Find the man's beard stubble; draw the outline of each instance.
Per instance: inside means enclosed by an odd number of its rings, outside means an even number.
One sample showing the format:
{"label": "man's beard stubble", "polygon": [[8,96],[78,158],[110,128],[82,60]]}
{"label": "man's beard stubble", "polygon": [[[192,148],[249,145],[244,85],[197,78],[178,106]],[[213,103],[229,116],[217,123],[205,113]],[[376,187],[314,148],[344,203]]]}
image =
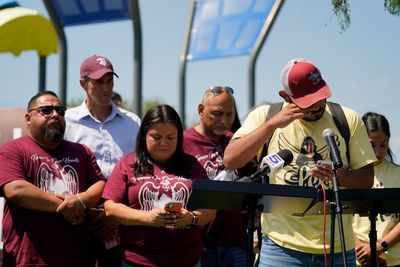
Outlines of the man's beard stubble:
{"label": "man's beard stubble", "polygon": [[57,144],[58,144],[63,140],[65,129],[65,127],[60,125],[59,127],[52,127],[46,126],[45,131],[45,138],[52,143]]}
{"label": "man's beard stubble", "polygon": [[310,121],[310,122],[319,120],[323,115],[325,110],[325,107],[322,107],[316,111],[311,112],[313,116],[314,115],[318,114],[317,115],[315,118],[314,116],[310,118],[302,118],[306,121]]}

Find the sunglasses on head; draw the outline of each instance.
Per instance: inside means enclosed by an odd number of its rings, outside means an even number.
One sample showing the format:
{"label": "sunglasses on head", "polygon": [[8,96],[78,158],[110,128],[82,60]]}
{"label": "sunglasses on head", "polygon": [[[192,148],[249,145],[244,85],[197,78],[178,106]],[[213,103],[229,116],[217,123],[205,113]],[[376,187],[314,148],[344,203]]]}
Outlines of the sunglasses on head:
{"label": "sunglasses on head", "polygon": [[214,86],[216,87],[212,87],[208,89],[209,93],[212,93],[214,97],[215,96],[219,95],[223,92],[226,91],[228,94],[233,95],[234,93],[234,92],[233,88],[225,86],[226,87],[218,86]]}
{"label": "sunglasses on head", "polygon": [[65,106],[60,106],[44,105],[46,106],[42,106],[28,110],[28,112],[34,111],[35,110],[45,117],[48,117],[52,115],[54,110],[56,111],[59,116],[64,116],[67,109]]}

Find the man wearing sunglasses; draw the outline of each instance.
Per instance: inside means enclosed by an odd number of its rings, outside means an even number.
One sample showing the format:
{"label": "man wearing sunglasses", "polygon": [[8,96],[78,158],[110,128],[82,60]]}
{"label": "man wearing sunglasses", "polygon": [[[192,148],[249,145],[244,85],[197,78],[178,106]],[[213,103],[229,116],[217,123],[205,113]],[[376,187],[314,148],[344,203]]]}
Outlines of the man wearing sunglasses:
{"label": "man wearing sunglasses", "polygon": [[7,143],[0,148],[0,183],[1,193],[6,199],[4,211],[3,226],[3,235],[4,247],[3,266],[88,266],[88,246],[87,239],[89,230],[84,222],[86,209],[95,207],[99,202],[105,184],[105,180],[97,163],[94,155],[86,146],[64,140],[65,121],[64,117],[66,109],[54,92],[44,91],[33,96],[29,102],[25,119],[27,130],[27,135]]}
{"label": "man wearing sunglasses", "polygon": [[[66,120],[67,126],[65,134],[65,139],[87,145],[95,154],[97,162],[106,178],[108,178],[119,158],[135,150],[136,138],[140,124],[140,118],[135,114],[124,109],[117,107],[112,100],[114,83],[114,76],[118,78],[109,59],[103,56],[95,55],[87,58],[81,63],[80,70],[80,85],[84,90],[86,95],[86,99],[80,106],[67,110],[66,115]],[[110,221],[105,217],[103,208],[99,207],[92,215],[97,217],[92,221],[93,225],[93,229],[97,237],[93,237],[93,250],[91,254],[100,267],[105,266],[113,266],[117,267],[120,262],[119,254],[115,245],[117,244],[116,225]]]}
{"label": "man wearing sunglasses", "polygon": [[[288,165],[269,178],[269,183],[300,187],[323,186],[333,189],[331,164],[311,167],[299,163],[300,156],[308,156],[312,159],[315,153],[324,160],[330,160],[327,144],[322,134],[327,129],[334,129],[334,133],[340,133],[333,119],[332,111],[327,103],[327,98],[331,97],[331,90],[323,78],[318,68],[309,60],[301,59],[293,59],[282,68],[281,75],[282,90],[278,92],[284,101],[282,109],[269,119],[266,118],[271,105],[264,105],[257,108],[249,114],[244,124],[235,134],[225,152],[224,162],[228,168],[236,168],[240,167],[257,155],[261,154],[267,141],[267,154],[276,153],[283,149],[289,149],[294,155],[293,161]],[[260,266],[326,266],[328,257],[324,256],[324,247],[330,252],[330,230],[329,223],[324,233],[324,216],[307,215],[302,217],[291,216],[287,214],[262,213],[262,231],[263,235],[260,258]],[[339,148],[344,167],[336,171],[341,188],[371,188],[373,181],[373,164],[375,157],[369,141],[365,127],[359,115],[353,110],[343,107],[343,111],[350,130],[349,147],[350,156],[348,161],[346,155],[346,142],[340,134],[335,135],[336,144]],[[355,266],[355,257],[352,224],[352,215],[346,214],[342,218],[346,249],[347,266]],[[343,266],[342,247],[339,241],[339,232],[335,231],[334,253],[333,257],[335,266]],[[307,141],[311,140],[312,144],[302,153],[302,146]],[[327,238],[325,242],[324,234]]]}
{"label": "man wearing sunglasses", "polygon": [[[200,119],[200,123],[184,132],[184,151],[195,156],[200,163],[207,172],[209,179],[214,180],[234,181],[238,176],[237,170],[227,170],[223,163],[223,153],[232,136],[231,128],[235,118],[235,107],[233,93],[233,88],[217,86],[206,90],[202,101],[198,106],[198,112]],[[201,259],[201,265],[204,267],[218,266],[247,267],[247,252],[246,248],[247,236],[245,221],[241,212],[222,211],[218,211],[215,220],[209,225],[205,227],[203,237],[205,249]]]}

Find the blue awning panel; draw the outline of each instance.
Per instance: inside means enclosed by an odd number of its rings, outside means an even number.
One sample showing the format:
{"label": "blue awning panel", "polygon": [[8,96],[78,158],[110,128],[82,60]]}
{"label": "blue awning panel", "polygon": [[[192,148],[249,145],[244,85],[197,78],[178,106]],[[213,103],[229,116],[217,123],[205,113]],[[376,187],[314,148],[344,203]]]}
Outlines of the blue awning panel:
{"label": "blue awning panel", "polygon": [[116,20],[131,19],[131,0],[52,0],[58,18],[64,26],[77,25],[92,23],[111,21]]}
{"label": "blue awning panel", "polygon": [[248,54],[250,53],[275,2],[275,0],[198,0],[196,6],[193,24],[191,31],[191,39],[189,51],[187,59],[191,60]]}

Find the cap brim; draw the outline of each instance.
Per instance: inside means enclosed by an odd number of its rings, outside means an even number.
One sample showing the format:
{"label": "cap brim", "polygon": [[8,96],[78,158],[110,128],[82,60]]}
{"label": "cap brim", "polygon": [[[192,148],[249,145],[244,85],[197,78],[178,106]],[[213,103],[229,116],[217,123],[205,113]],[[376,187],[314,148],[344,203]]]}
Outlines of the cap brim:
{"label": "cap brim", "polygon": [[328,85],[326,85],[314,93],[303,96],[296,98],[289,96],[293,103],[294,103],[299,107],[303,109],[305,109],[309,107],[319,101],[323,99],[329,98],[332,94],[330,89]]}
{"label": "cap brim", "polygon": [[91,79],[97,80],[98,79],[104,76],[105,74],[110,73],[114,74],[118,79],[119,77],[116,73],[109,69],[101,69],[99,70],[94,72],[87,76]]}

